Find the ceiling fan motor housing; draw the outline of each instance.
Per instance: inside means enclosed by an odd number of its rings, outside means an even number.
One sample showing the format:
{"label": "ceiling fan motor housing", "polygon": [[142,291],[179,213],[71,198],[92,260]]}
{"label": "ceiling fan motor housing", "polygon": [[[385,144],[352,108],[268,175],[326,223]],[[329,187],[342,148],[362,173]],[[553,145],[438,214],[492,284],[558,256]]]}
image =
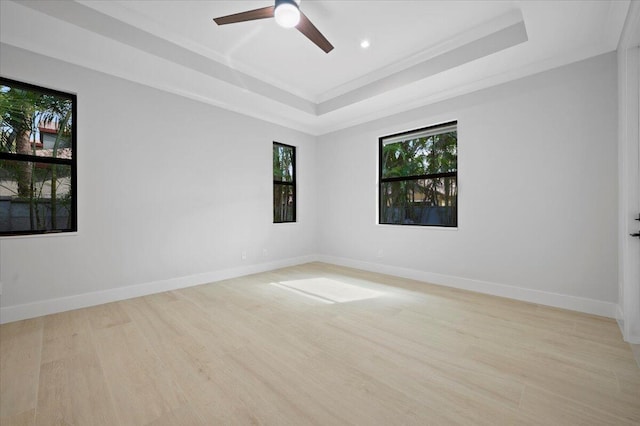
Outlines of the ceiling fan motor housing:
{"label": "ceiling fan motor housing", "polygon": [[285,28],[291,28],[295,26],[299,23],[300,19],[300,13],[298,3],[292,0],[276,0],[274,10],[274,16],[277,23],[281,26]]}
{"label": "ceiling fan motor housing", "polygon": [[280,5],[284,4],[288,4],[292,5],[297,8],[299,8],[299,2],[297,2],[294,0],[275,0],[275,9],[277,9]]}

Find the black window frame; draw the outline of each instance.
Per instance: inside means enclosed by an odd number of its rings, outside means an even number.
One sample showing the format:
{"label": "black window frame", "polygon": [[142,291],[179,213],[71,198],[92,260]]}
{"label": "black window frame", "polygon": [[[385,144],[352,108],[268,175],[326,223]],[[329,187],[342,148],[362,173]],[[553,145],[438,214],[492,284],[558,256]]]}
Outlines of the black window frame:
{"label": "black window frame", "polygon": [[[426,227],[458,228],[458,165],[456,164],[456,172],[448,172],[418,175],[414,175],[395,177],[383,177],[383,153],[384,141],[393,138],[398,138],[422,132],[433,132],[439,129],[445,129],[454,126],[457,135],[458,127],[458,120],[447,122],[425,127],[379,137],[378,168],[378,224],[383,225],[415,226]],[[397,182],[413,180],[420,180],[441,178],[454,177],[456,182],[455,211],[455,224],[451,225],[445,224],[402,223],[387,222],[383,222],[383,188],[385,183],[392,182]],[[456,152],[458,145],[456,141]],[[441,133],[448,133],[444,131]]]}
{"label": "black window frame", "polygon": [[77,215],[77,95],[73,93],[65,92],[32,84],[0,76],[0,85],[8,86],[14,88],[36,92],[63,98],[71,100],[72,104],[71,141],[71,159],[4,152],[0,152],[0,160],[6,160],[32,163],[30,162],[39,163],[69,166],[71,179],[71,206],[69,211],[70,217],[70,227],[66,228],[42,230],[6,231],[0,231],[0,237],[52,234],[69,233],[77,232],[78,228],[77,224],[78,220]]}
{"label": "black window frame", "polygon": [[[297,222],[297,189],[296,185],[297,175],[296,163],[297,155],[295,146],[282,143],[281,142],[273,141],[272,150],[277,146],[285,147],[292,150],[292,178],[291,182],[281,180],[273,179],[273,211],[272,209],[273,217],[273,223],[293,223]],[[292,220],[276,220],[275,209],[276,209],[275,200],[276,185],[292,186]],[[272,174],[273,176],[273,169]]]}

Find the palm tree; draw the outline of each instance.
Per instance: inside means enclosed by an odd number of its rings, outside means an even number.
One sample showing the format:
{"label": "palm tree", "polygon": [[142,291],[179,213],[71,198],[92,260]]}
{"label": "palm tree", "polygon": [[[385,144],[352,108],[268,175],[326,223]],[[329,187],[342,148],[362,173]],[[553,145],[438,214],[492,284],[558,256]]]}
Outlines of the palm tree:
{"label": "palm tree", "polygon": [[380,195],[382,202],[381,220],[387,223],[422,223],[430,217],[433,208],[441,217],[441,223],[452,223],[457,215],[455,214],[457,193],[456,178],[441,175],[457,171],[457,132],[447,132],[415,138],[409,138],[403,141],[390,143],[382,146],[382,179],[399,178],[392,181],[382,182]]}
{"label": "palm tree", "polygon": [[[39,103],[44,110],[40,115],[39,122],[45,125],[53,123],[58,130],[56,136],[52,152],[52,157],[56,159],[60,144],[64,136],[69,136],[71,131],[71,125],[72,103],[68,100],[49,95],[43,95]],[[51,164],[51,225],[53,229],[57,229],[57,164]]]}
{"label": "palm tree", "polygon": [[274,222],[285,222],[293,220],[293,193],[293,182],[294,178],[293,174],[294,152],[294,148],[274,144],[273,155],[273,176],[274,182],[281,182],[274,185]]}
{"label": "palm tree", "polygon": [[[35,136],[38,125],[49,125],[53,123],[58,130],[52,152],[53,158],[57,156],[60,143],[70,135],[71,129],[72,104],[70,100],[47,94],[12,87],[2,86],[0,90],[0,117],[2,121],[1,130],[0,151],[10,152],[27,155],[36,155],[35,140],[31,142],[31,136]],[[36,162],[30,161],[17,161],[14,167],[17,184],[17,196],[29,200],[31,229],[41,228],[40,211],[38,204],[44,185],[44,179],[38,191],[35,180]],[[51,200],[50,200],[52,228],[56,229],[57,211],[57,164],[52,164],[50,169],[51,185]]]}
{"label": "palm tree", "polygon": [[[3,128],[8,127],[8,140],[3,142],[4,147],[19,154],[34,154],[35,149],[30,142],[30,137],[35,125],[34,121],[39,100],[42,95],[31,91],[12,88],[0,91],[0,113]],[[32,181],[32,176],[33,172],[31,164],[25,162],[18,165],[17,175],[18,187],[18,196],[26,198],[30,198],[33,194]]]}

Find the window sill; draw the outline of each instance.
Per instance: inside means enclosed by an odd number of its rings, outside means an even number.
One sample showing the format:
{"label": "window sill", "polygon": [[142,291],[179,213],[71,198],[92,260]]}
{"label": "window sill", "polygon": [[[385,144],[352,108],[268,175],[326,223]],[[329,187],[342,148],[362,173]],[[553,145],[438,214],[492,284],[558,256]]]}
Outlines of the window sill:
{"label": "window sill", "polygon": [[69,237],[73,236],[74,237],[80,233],[77,231],[72,231],[70,232],[55,232],[35,234],[16,235],[12,235],[0,236],[0,240],[22,239],[35,238],[40,238],[65,237]]}
{"label": "window sill", "polygon": [[459,227],[434,226],[432,225],[415,225],[407,224],[403,225],[393,224],[384,224],[376,223],[376,226],[382,227],[397,228],[401,229],[405,228],[416,229],[425,229],[441,231],[458,231]]}

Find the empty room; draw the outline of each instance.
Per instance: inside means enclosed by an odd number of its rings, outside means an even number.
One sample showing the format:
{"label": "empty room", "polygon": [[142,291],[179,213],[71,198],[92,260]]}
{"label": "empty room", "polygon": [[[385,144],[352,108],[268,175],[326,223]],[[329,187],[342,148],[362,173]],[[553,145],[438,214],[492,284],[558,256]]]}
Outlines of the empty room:
{"label": "empty room", "polygon": [[0,425],[640,425],[640,0],[363,1],[311,0],[182,1],[160,0],[0,0]]}

